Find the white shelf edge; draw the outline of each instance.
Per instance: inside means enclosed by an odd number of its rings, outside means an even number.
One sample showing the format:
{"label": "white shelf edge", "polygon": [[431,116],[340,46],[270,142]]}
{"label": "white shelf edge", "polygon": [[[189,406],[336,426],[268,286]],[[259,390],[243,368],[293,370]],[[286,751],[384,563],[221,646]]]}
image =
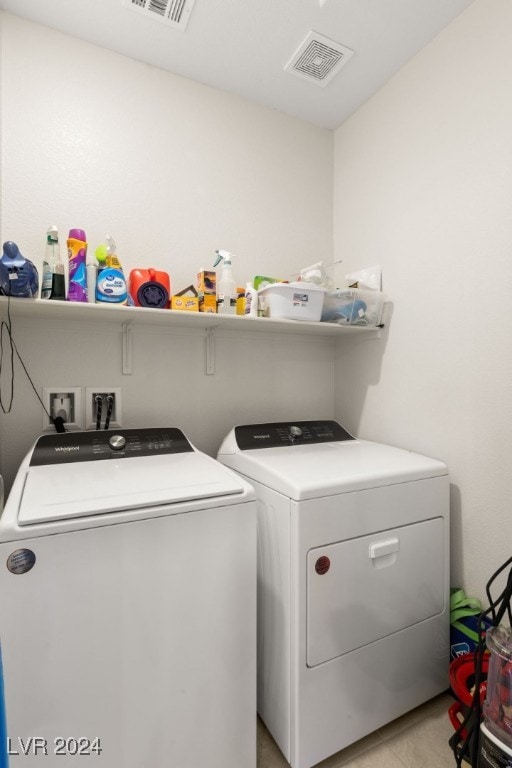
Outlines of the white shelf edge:
{"label": "white shelf edge", "polygon": [[28,318],[99,322],[117,323],[121,326],[128,322],[135,325],[197,328],[201,330],[222,329],[231,330],[331,336],[340,338],[348,334],[357,334],[380,333],[381,327],[341,326],[333,323],[310,322],[282,319],[230,316],[195,312],[102,304],[93,304],[35,299],[6,298],[0,296],[0,311],[5,320],[9,300],[11,318],[23,317]]}

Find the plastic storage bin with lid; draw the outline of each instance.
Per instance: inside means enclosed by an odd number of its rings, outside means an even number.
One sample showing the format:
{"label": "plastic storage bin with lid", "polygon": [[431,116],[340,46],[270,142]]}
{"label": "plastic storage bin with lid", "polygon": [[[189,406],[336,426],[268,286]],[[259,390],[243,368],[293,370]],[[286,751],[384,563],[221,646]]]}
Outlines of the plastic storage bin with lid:
{"label": "plastic storage bin with lid", "polygon": [[286,283],[274,283],[259,289],[258,294],[259,304],[261,312],[265,317],[316,322],[320,321],[324,299],[325,289],[314,284],[301,281]]}
{"label": "plastic storage bin with lid", "polygon": [[383,294],[379,291],[350,288],[344,288],[326,294],[324,301],[321,317],[321,321],[349,325],[356,325],[370,327],[376,327],[381,324],[383,305]]}

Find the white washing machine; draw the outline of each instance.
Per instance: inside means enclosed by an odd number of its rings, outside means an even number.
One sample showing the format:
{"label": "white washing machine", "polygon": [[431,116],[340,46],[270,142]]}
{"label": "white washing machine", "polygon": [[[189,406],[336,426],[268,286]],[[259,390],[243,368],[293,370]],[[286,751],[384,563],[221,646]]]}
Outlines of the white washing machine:
{"label": "white washing machine", "polygon": [[258,711],[292,768],[308,768],[448,688],[449,646],[449,477],[444,463],[400,449],[352,438],[338,423],[331,421],[306,421],[239,426],[229,433],[219,450],[218,459],[251,483],[258,497]]}
{"label": "white washing machine", "polygon": [[144,766],[187,768],[256,768],[256,504],[252,488],[234,473],[195,449],[177,428],[48,434],[40,438],[21,466],[0,520],[0,621],[10,765],[72,765],[80,755],[99,768],[140,768]]}

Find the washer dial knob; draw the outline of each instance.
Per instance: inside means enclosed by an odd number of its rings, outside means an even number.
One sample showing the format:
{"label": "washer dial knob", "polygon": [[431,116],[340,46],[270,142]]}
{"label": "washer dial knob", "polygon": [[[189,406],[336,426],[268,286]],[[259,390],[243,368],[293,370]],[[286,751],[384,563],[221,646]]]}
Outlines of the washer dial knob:
{"label": "washer dial knob", "polygon": [[290,426],[289,433],[292,440],[302,436],[302,430],[300,427],[296,426]]}
{"label": "washer dial knob", "polygon": [[126,444],[126,440],[124,436],[116,434],[111,436],[109,440],[109,444],[111,448],[116,451],[122,450]]}

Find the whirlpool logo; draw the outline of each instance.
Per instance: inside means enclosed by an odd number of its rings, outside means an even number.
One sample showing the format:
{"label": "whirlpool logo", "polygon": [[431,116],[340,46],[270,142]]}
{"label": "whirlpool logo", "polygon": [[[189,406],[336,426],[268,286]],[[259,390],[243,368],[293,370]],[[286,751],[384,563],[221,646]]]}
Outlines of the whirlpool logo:
{"label": "whirlpool logo", "polygon": [[80,446],[58,446],[60,447],[55,447],[55,451],[58,452],[65,452],[67,453],[80,450]]}

